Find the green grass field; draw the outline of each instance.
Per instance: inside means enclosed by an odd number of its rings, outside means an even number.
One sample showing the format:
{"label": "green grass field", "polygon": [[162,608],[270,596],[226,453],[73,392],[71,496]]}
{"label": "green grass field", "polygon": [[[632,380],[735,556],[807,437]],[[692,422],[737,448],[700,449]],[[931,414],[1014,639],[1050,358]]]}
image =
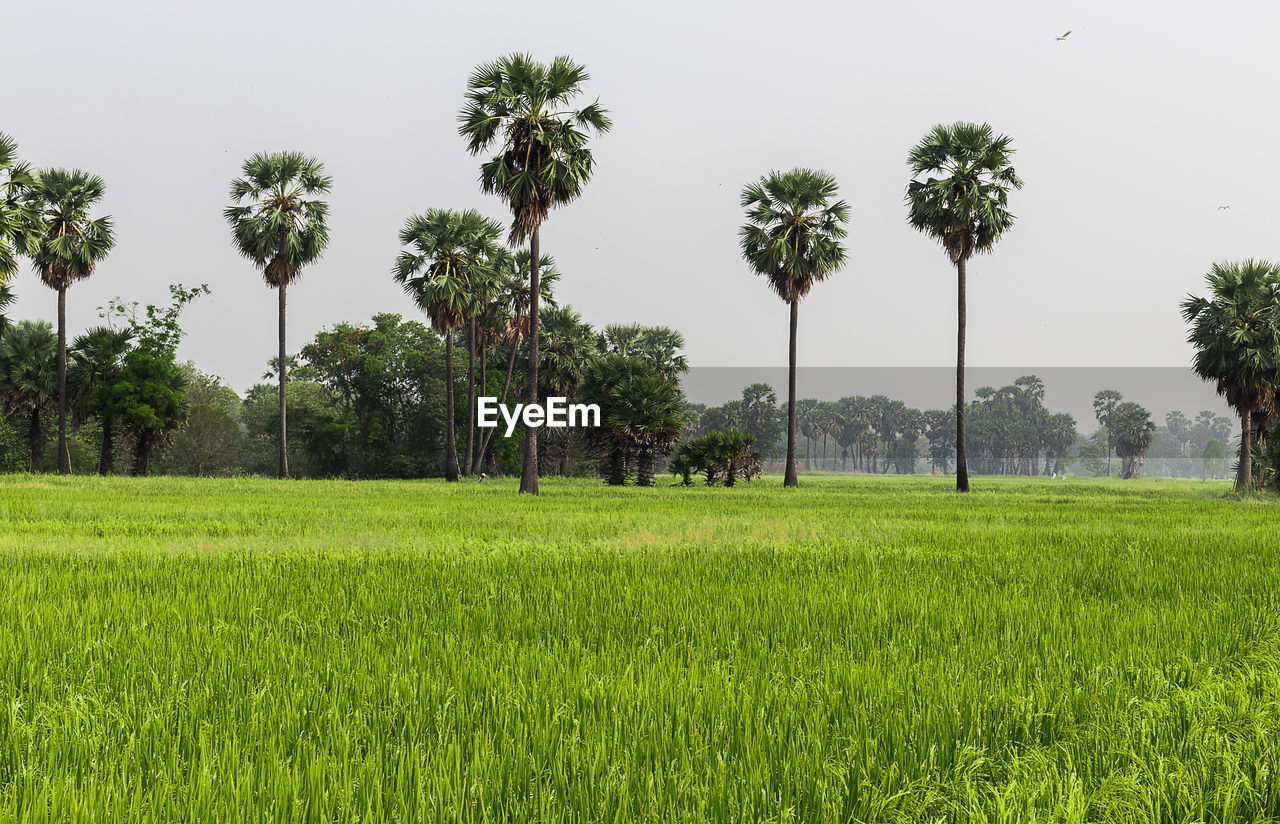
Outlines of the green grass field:
{"label": "green grass field", "polygon": [[946,478],[809,478],[794,492],[774,478],[733,489],[609,489],[594,482],[544,479],[541,499],[518,498],[512,482],[283,482],[6,477],[0,488],[0,820],[75,822],[565,821],[1280,822],[1280,511],[1271,500],[1234,498],[1223,484],[975,479],[975,494],[957,497]]}

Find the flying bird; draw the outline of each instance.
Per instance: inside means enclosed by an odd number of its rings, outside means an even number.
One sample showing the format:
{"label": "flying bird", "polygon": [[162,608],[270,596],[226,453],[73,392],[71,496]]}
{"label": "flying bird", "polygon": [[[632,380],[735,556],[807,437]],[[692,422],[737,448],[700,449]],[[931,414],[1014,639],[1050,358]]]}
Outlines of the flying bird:
{"label": "flying bird", "polygon": [[1217,210],[1229,210],[1231,209],[1230,205],[1220,205]]}
{"label": "flying bird", "polygon": [[1068,30],[1063,34],[1055,39],[1057,41],[1065,41],[1072,32],[1072,30]]}

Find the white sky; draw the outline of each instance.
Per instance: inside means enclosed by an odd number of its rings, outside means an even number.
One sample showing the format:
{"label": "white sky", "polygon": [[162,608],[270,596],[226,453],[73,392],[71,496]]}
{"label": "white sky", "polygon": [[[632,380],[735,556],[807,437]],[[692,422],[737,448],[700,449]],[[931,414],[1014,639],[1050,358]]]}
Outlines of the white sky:
{"label": "white sky", "polygon": [[[678,327],[694,365],[778,366],[786,363],[786,308],[738,259],[739,189],[768,170],[814,165],[833,172],[853,210],[848,268],[815,290],[801,308],[800,361],[809,366],[943,365],[954,359],[954,276],[942,252],[905,222],[906,153],[932,124],[962,119],[986,121],[1013,138],[1017,170],[1027,184],[1011,201],[1019,222],[995,252],[971,264],[968,357],[974,366],[1183,365],[1190,356],[1177,304],[1217,258],[1280,257],[1274,164],[1265,160],[1277,140],[1275,44],[1280,33],[1280,3],[815,2],[795,7],[763,2],[495,2],[471,5],[412,2],[65,2],[58,7],[4,0],[5,63],[19,68],[0,94],[0,129],[17,138],[23,157],[39,166],[81,167],[104,176],[119,246],[94,277],[68,293],[72,334],[97,322],[95,308],[112,296],[163,304],[169,282],[210,283],[215,293],[188,309],[182,355],[242,390],[258,379],[276,346],[275,295],[234,251],[221,215],[229,183],[250,153],[292,148],[318,156],[334,177],[331,251],[290,290],[289,348],[296,350],[324,326],[385,311],[418,314],[388,275],[404,217],[428,207],[477,207],[505,221],[503,205],[477,193],[477,160],[466,154],[454,120],[473,66],[515,50],[544,59],[566,52],[591,70],[588,92],[611,111],[615,129],[595,143],[598,171],[582,200],[551,215],[542,242],[565,271],[558,296],[595,324],[634,321]],[[24,270],[15,317],[54,317],[55,295]]]}

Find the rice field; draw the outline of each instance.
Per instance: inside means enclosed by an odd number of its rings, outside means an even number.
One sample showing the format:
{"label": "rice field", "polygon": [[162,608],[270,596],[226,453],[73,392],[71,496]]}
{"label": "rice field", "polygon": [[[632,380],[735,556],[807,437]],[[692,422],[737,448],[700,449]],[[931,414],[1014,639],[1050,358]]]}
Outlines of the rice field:
{"label": "rice field", "polygon": [[783,490],[777,477],[731,489],[610,489],[594,482],[545,479],[539,500],[517,497],[514,479],[476,483],[56,478],[0,476],[0,820],[20,822],[1239,822],[1280,821],[1280,511],[1273,499],[1237,497],[1218,483],[976,479],[972,496],[955,496],[946,478],[803,478],[801,490]]}

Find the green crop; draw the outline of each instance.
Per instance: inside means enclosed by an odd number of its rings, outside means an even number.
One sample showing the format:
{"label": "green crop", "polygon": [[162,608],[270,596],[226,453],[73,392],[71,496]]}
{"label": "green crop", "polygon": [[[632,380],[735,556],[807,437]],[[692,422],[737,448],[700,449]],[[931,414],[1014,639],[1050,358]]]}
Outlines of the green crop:
{"label": "green crop", "polygon": [[1269,500],[1233,497],[1222,484],[977,479],[973,495],[957,496],[942,478],[803,478],[800,490],[783,490],[777,477],[738,487],[633,489],[546,478],[539,498],[516,497],[512,479],[475,483],[57,478],[4,476],[0,489],[0,820],[23,822],[564,822],[1233,822],[1280,821],[1280,510]]}

